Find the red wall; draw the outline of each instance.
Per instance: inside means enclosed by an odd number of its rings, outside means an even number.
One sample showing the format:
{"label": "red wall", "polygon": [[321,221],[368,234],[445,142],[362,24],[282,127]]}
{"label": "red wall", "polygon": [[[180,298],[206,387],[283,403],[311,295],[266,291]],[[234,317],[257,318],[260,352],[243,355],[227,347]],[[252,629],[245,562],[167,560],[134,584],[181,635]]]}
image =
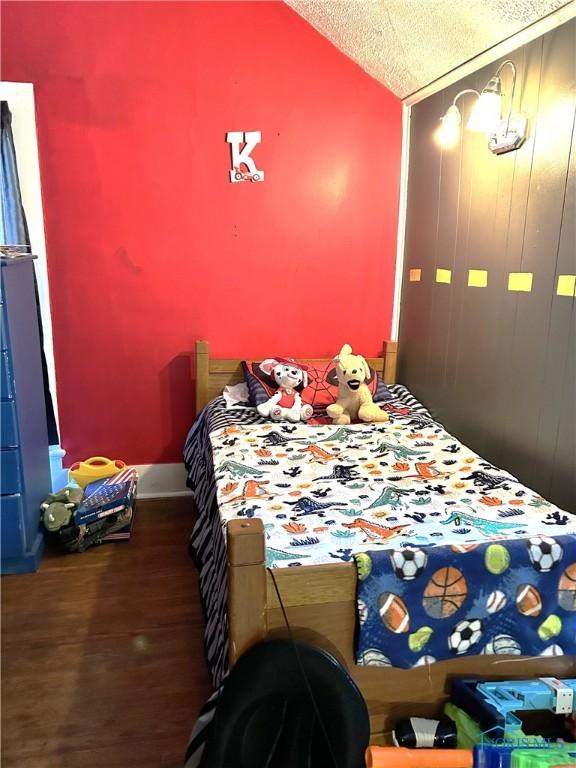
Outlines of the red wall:
{"label": "red wall", "polygon": [[[220,356],[331,355],[347,340],[366,354],[377,354],[390,329],[394,274],[401,135],[401,104],[281,2],[2,2],[2,79],[35,84],[62,441],[70,460],[102,453],[137,463],[180,461],[183,440],[193,417],[193,391],[188,365],[195,338],[209,339],[213,353]],[[231,184],[228,179],[230,153],[224,137],[228,130],[262,130],[262,142],[253,155],[267,176],[262,184]]]}

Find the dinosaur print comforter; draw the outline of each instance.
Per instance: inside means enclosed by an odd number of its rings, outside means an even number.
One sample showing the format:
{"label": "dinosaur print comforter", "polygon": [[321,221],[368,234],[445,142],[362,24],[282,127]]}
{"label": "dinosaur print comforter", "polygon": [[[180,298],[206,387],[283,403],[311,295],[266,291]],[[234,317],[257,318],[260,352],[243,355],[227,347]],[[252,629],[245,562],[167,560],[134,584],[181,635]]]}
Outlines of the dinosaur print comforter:
{"label": "dinosaur print comforter", "polygon": [[[360,630],[357,662],[408,667],[427,656],[430,661],[466,652],[479,653],[492,635],[486,629],[490,616],[499,616],[503,603],[516,604],[518,588],[533,586],[541,599],[540,624],[545,620],[544,612],[555,615],[549,592],[558,593],[558,579],[565,573],[568,585],[576,578],[576,517],[555,507],[507,473],[491,465],[454,438],[417,403],[412,408],[400,397],[383,405],[390,417],[389,423],[340,426],[317,424],[241,423],[231,414],[208,433],[216,500],[222,527],[231,518],[260,516],[265,525],[267,566],[274,568],[356,560],[358,569]],[[454,614],[433,616],[434,608],[411,619],[409,606],[416,601],[421,608],[424,593],[433,575],[442,568],[453,568],[444,573],[447,591],[468,589],[466,600],[456,597]],[[483,643],[477,638],[478,624],[471,625],[465,633],[476,642],[449,646],[447,637],[460,621],[479,618]],[[538,587],[539,572],[532,558],[544,557],[555,552],[554,579]],[[470,603],[491,597],[490,610],[470,612]],[[444,654],[427,646],[443,636]],[[575,622],[565,621],[561,631],[571,631],[574,647]],[[517,562],[523,570],[518,578],[510,579],[511,567]],[[516,555],[511,544],[520,538],[523,557]],[[559,627],[552,619],[553,628],[541,630],[548,640]],[[443,577],[438,576],[429,591],[442,590]],[[576,599],[564,613],[576,619]],[[536,613],[525,617],[528,623],[536,621]],[[491,566],[478,567],[481,558]],[[448,603],[439,598],[445,614]],[[501,577],[496,587],[493,577]]]}
{"label": "dinosaur print comforter", "polygon": [[210,434],[221,519],[258,516],[265,522],[268,566],[275,567],[306,565],[352,560],[355,554],[380,548],[427,547],[435,545],[462,545],[509,537],[551,536],[576,531],[576,518],[563,512],[523,486],[507,473],[493,467],[456,440],[428,416],[404,407],[387,405],[391,422],[383,424],[359,424],[350,426],[266,424],[240,426],[233,424]]}

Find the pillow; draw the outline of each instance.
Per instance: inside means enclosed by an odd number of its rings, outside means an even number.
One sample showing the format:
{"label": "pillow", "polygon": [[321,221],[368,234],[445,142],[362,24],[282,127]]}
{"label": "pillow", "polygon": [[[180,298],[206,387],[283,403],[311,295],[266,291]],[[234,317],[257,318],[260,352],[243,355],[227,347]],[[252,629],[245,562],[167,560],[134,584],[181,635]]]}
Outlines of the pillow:
{"label": "pillow", "polygon": [[224,388],[223,395],[227,409],[240,406],[246,406],[250,405],[250,398],[247,385],[244,382],[233,385],[228,385]]}
{"label": "pillow", "polygon": [[[310,404],[316,413],[324,411],[326,406],[336,401],[338,394],[338,383],[335,362],[329,361],[325,363],[307,364],[308,384],[305,388],[301,387],[297,388],[301,395],[303,402]],[[276,392],[277,388],[273,378],[261,369],[259,362],[243,361],[242,366],[250,398],[250,404],[255,407],[266,401]],[[365,382],[368,386],[375,402],[380,402],[394,399],[392,394],[372,368],[370,378]]]}

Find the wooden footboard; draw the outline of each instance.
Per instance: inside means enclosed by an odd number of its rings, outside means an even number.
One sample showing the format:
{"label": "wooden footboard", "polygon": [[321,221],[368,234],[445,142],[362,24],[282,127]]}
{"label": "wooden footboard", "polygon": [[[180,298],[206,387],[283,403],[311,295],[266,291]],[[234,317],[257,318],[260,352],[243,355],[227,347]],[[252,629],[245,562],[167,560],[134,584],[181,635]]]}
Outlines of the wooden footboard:
{"label": "wooden footboard", "polygon": [[266,571],[264,529],[261,519],[233,520],[227,524],[229,577],[229,632],[231,665],[253,644],[265,638],[285,637],[288,633],[274,585],[275,580],[294,638],[318,645],[332,653],[343,662],[363,693],[370,713],[372,741],[376,743],[389,743],[392,726],[399,718],[407,716],[435,717],[439,715],[448,696],[451,677],[465,675],[487,679],[519,679],[536,676],[573,676],[576,666],[576,659],[572,657],[530,657],[480,656],[466,657],[409,670],[357,666],[354,662],[354,636],[356,625],[356,570],[354,564],[343,563],[276,569],[271,573]]}

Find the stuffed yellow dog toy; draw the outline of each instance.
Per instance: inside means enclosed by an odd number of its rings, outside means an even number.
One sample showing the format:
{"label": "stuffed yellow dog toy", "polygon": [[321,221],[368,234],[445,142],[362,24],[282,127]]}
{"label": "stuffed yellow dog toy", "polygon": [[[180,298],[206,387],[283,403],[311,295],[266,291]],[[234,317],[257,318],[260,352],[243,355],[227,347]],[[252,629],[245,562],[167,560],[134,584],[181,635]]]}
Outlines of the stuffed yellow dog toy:
{"label": "stuffed yellow dog toy", "polygon": [[327,407],[327,413],[334,423],[340,425],[349,424],[354,420],[359,420],[363,422],[384,422],[389,420],[388,414],[373,403],[371,392],[365,382],[370,376],[370,369],[364,357],[360,355],[353,355],[351,346],[345,343],[338,355],[334,358],[339,386],[339,397],[335,403]]}

